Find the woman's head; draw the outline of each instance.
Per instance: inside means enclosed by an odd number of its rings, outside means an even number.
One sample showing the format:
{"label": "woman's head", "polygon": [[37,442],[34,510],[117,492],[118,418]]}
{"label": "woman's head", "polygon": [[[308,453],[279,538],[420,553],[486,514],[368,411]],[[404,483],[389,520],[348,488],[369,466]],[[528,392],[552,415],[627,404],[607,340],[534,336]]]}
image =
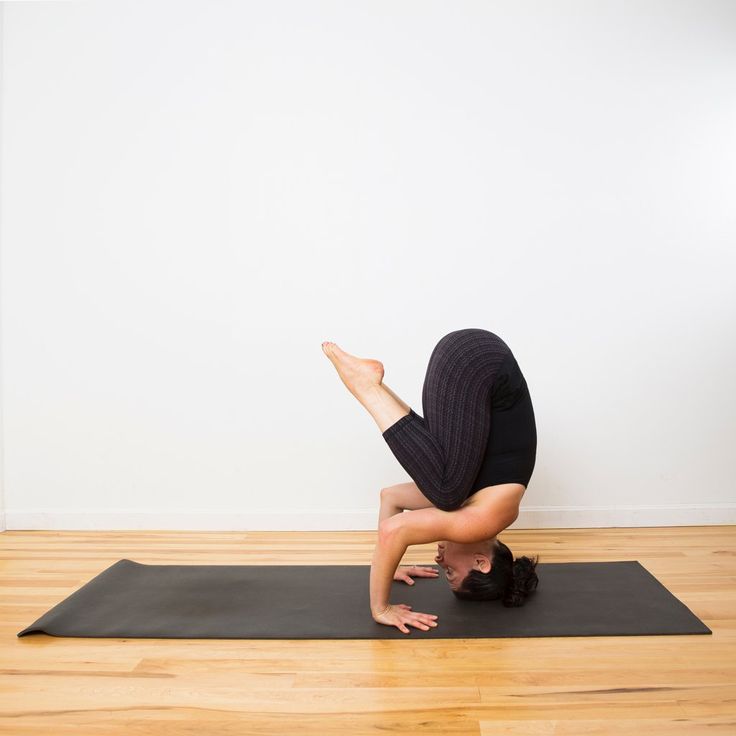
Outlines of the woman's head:
{"label": "woman's head", "polygon": [[535,570],[538,560],[538,556],[532,559],[526,556],[514,559],[511,550],[501,541],[494,537],[490,539],[472,543],[459,543],[448,541],[438,542],[438,552],[435,560],[444,570],[452,592],[459,598],[470,600],[488,600],[501,598],[504,606],[511,607],[523,605],[528,594],[537,587],[538,579]]}

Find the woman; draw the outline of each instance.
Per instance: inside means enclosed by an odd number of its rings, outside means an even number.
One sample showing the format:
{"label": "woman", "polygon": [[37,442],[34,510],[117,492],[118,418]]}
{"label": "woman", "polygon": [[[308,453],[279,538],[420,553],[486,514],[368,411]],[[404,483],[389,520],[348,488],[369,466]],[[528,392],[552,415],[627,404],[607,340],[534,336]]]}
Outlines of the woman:
{"label": "woman", "polygon": [[485,329],[467,328],[450,332],[439,340],[430,357],[422,390],[423,418],[417,414],[383,383],[384,367],[379,361],[350,355],[331,342],[322,342],[322,349],[334,365],[343,383],[373,417],[390,449],[414,482],[382,489],[378,536],[370,573],[371,614],[376,621],[409,633],[408,625],[424,630],[437,626],[437,615],[411,611],[411,606],[388,603],[392,580],[412,581],[410,576],[435,577],[438,571],[427,567],[397,568],[408,546],[439,540],[436,560],[445,571],[451,589],[457,597],[478,600],[502,598],[505,606],[521,606],[527,594],[537,585],[536,561],[524,556],[514,561],[510,550],[496,536],[518,518],[520,502],[534,469],[536,453],[536,427],[528,387],[510,348],[500,337]]}

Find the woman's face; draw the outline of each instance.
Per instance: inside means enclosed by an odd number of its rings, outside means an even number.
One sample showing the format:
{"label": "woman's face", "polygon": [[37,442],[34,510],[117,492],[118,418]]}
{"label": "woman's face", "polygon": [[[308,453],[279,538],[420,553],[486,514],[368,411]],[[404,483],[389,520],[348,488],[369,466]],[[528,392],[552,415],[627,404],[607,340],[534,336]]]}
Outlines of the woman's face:
{"label": "woman's face", "polygon": [[462,582],[472,569],[477,569],[485,573],[491,571],[493,551],[496,542],[495,537],[490,540],[466,544],[447,541],[438,542],[435,560],[443,569],[450,588],[454,590],[459,588]]}

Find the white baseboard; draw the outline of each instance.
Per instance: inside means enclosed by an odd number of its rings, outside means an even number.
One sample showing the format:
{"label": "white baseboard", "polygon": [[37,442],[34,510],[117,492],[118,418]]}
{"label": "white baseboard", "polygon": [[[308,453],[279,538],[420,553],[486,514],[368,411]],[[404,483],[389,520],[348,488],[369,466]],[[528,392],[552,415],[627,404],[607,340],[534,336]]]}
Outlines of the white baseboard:
{"label": "white baseboard", "polygon": [[[328,511],[298,510],[287,512],[279,509],[244,512],[117,510],[68,511],[55,509],[39,511],[5,509],[6,530],[86,530],[90,531],[137,530],[254,531],[323,531],[376,530],[379,508]],[[567,507],[541,507],[523,506],[519,517],[508,529],[590,528],[736,525],[736,504],[694,504],[690,505]]]}

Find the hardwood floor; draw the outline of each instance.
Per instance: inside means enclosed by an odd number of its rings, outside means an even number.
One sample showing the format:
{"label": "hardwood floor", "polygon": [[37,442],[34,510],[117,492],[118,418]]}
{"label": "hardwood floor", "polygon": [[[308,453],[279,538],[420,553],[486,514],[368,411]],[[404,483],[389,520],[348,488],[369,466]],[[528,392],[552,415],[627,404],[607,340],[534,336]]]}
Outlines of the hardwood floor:
{"label": "hardwood floor", "polygon": [[[714,635],[423,640],[415,630],[403,640],[205,640],[77,639],[34,635],[18,639],[15,634],[112,563],[124,557],[145,563],[214,564],[370,564],[375,532],[5,532],[0,535],[0,734],[79,735],[288,734],[346,735],[388,733],[440,735],[571,734],[736,734],[736,526],[697,527],[507,530],[498,536],[518,555],[539,553],[541,562],[637,559],[712,629]],[[434,545],[410,547],[402,563],[433,563]]]}

